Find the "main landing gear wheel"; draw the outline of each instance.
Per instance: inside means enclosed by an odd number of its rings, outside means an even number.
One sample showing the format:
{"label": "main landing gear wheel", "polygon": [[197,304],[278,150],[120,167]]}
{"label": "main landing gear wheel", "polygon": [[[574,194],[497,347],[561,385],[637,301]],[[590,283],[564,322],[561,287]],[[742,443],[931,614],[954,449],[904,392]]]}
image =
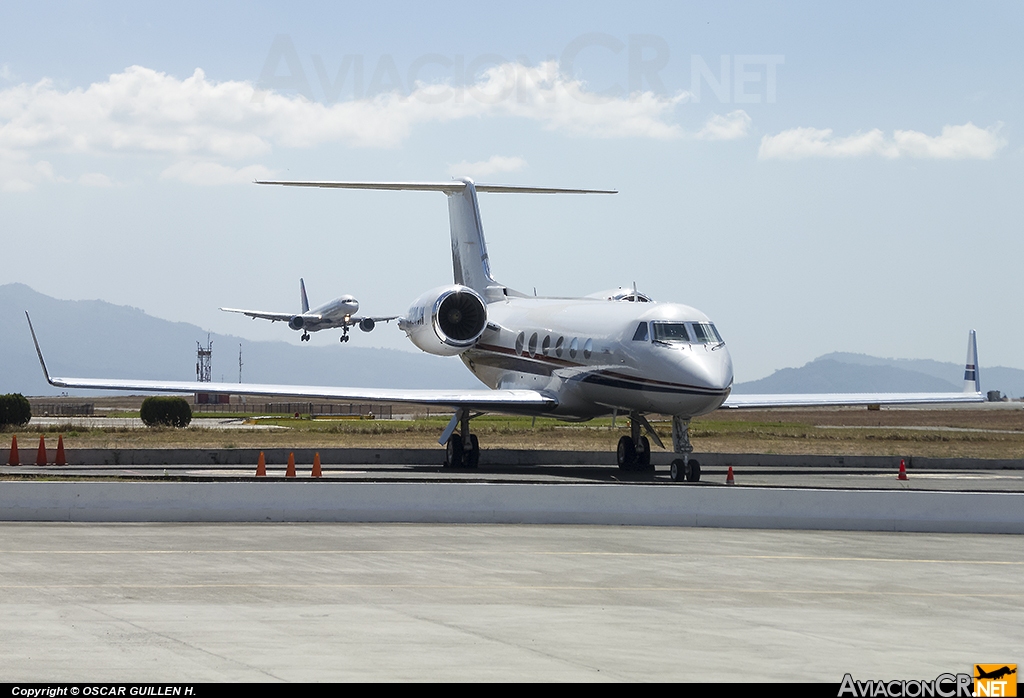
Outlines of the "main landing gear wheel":
{"label": "main landing gear wheel", "polygon": [[672,481],[679,482],[683,481],[696,482],[700,480],[701,471],[699,461],[689,458],[687,462],[682,459],[677,459],[672,461],[670,469],[670,474]]}
{"label": "main landing gear wheel", "polygon": [[478,437],[474,434],[470,434],[471,449],[467,451],[464,447],[462,435],[457,434],[453,434],[449,439],[446,445],[446,457],[444,466],[448,468],[465,468],[474,469],[478,467],[479,463],[479,444]]}
{"label": "main landing gear wheel", "polygon": [[300,338],[301,341],[307,341],[307,343],[310,339],[310,335],[307,333],[303,333],[303,334]]}
{"label": "main landing gear wheel", "polygon": [[641,436],[639,446],[635,445],[632,438],[624,435],[620,439],[617,446],[617,462],[620,470],[634,472],[651,470],[651,461],[650,442],[646,436]]}

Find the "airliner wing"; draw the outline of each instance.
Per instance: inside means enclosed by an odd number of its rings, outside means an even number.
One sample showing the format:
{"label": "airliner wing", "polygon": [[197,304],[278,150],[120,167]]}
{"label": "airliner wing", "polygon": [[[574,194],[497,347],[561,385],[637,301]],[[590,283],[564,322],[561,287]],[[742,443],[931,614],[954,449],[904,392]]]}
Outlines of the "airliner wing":
{"label": "airliner wing", "polygon": [[533,390],[417,390],[237,383],[90,378],[50,377],[29,317],[26,313],[38,357],[45,377],[49,384],[61,388],[99,389],[104,390],[130,390],[165,393],[201,393],[247,395],[309,399],[340,399],[371,402],[403,403],[496,411],[536,413],[557,407],[558,402],[553,396]]}
{"label": "airliner wing", "polygon": [[722,408],[745,408],[811,407],[877,405],[949,404],[985,402],[986,398],[981,391],[979,369],[977,363],[977,351],[976,332],[972,329],[969,334],[964,377],[964,387],[962,392],[936,393],[833,393],[807,394],[730,394]]}
{"label": "airliner wing", "polygon": [[243,309],[225,308],[221,307],[220,310],[230,312],[243,314],[252,318],[256,318],[265,319],[273,321],[289,321],[296,314],[292,313],[282,313],[263,311],[247,310]]}

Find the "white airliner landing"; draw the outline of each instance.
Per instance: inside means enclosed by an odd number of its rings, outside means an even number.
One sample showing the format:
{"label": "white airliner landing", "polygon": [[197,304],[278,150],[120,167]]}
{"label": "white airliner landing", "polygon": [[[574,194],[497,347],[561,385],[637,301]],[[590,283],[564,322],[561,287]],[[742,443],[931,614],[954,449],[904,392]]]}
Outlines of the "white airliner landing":
{"label": "white airliner landing", "polygon": [[310,310],[304,280],[300,278],[300,290],[301,312],[297,314],[266,311],[259,311],[230,308],[219,308],[223,311],[243,314],[254,319],[266,319],[272,322],[285,321],[292,330],[302,330],[301,341],[310,341],[309,333],[326,329],[341,328],[343,332],[340,342],[349,341],[349,329],[356,324],[365,333],[373,330],[377,322],[387,322],[398,317],[358,317],[359,304],[353,295],[344,295],[320,306]]}
{"label": "white airliner landing", "polygon": [[582,420],[617,413],[630,417],[631,434],[620,439],[617,450],[618,465],[625,470],[651,470],[649,439],[664,447],[645,414],[672,415],[672,449],[680,456],[671,463],[672,480],[698,481],[701,473],[688,436],[690,419],[722,407],[745,408],[883,404],[964,403],[983,401],[978,378],[975,332],[970,331],[963,393],[876,393],[781,395],[730,395],[734,371],[727,346],[712,321],[697,309],[676,303],[655,302],[634,290],[599,294],[584,298],[527,297],[492,278],[478,206],[477,192],[566,193],[616,193],[609,191],[476,184],[469,179],[441,183],[259,182],[284,186],[444,192],[448,199],[455,284],[428,290],[415,301],[398,325],[419,349],[436,355],[457,355],[490,390],[414,390],[50,377],[36,341],[40,361],[48,382],[57,387],[235,394],[408,403],[449,407],[455,413],[438,441],[446,447],[446,466],[476,468],[480,457],[478,438],[470,432],[470,419],[490,411]]}

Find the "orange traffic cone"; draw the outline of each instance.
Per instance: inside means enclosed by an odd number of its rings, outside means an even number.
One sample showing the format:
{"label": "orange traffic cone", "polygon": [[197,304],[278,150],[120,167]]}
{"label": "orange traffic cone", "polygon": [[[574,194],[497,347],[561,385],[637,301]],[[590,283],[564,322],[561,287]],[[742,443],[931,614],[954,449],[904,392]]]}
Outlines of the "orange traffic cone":
{"label": "orange traffic cone", "polygon": [[314,458],[312,470],[311,477],[316,478],[322,477],[321,464],[320,457],[318,452],[316,452]]}
{"label": "orange traffic cone", "polygon": [[64,446],[63,442],[62,435],[59,434],[55,460],[55,465],[60,466],[66,466],[66,460]]}
{"label": "orange traffic cone", "polygon": [[905,461],[904,459],[901,459],[898,477],[898,480],[902,480],[904,481],[909,479],[906,472]]}
{"label": "orange traffic cone", "polygon": [[256,477],[267,477],[264,452],[261,451],[259,455],[256,473]]}
{"label": "orange traffic cone", "polygon": [[8,465],[13,466],[20,466],[19,452],[17,444],[17,439],[16,435],[12,435],[12,442],[8,464]]}
{"label": "orange traffic cone", "polygon": [[726,485],[736,485],[732,466],[729,466],[728,469],[726,481]]}
{"label": "orange traffic cone", "polygon": [[42,434],[40,438],[36,461],[36,466],[43,466],[47,465],[47,456],[44,438]]}
{"label": "orange traffic cone", "polygon": [[286,477],[292,478],[296,477],[295,460],[293,452],[290,452],[288,460],[287,468],[286,473]]}

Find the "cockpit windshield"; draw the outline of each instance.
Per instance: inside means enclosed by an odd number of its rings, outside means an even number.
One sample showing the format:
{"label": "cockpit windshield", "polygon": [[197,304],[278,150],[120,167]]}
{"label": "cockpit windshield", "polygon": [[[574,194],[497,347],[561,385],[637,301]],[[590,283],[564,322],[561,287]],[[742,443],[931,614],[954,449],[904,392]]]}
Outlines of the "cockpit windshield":
{"label": "cockpit windshield", "polygon": [[714,325],[710,323],[694,323],[693,327],[697,342],[703,344],[714,343],[718,344],[723,342]]}
{"label": "cockpit windshield", "polygon": [[[669,343],[718,344],[724,344],[713,323],[698,323],[664,322],[655,321],[651,322],[652,340],[656,342]],[[641,324],[633,340],[646,339],[646,332]]]}
{"label": "cockpit windshield", "polygon": [[662,322],[652,322],[653,336],[653,341],[668,342],[690,342],[690,337],[685,323]]}

